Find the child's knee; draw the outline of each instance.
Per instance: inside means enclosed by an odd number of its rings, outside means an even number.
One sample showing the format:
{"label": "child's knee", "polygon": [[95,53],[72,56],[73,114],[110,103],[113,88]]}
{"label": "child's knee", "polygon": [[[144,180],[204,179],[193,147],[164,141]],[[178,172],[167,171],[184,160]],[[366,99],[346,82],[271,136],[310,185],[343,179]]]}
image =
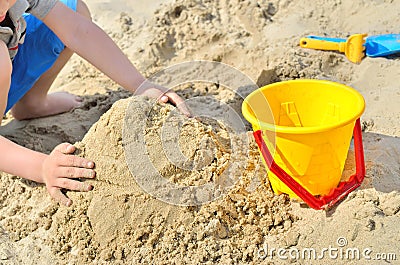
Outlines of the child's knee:
{"label": "child's knee", "polygon": [[81,0],[77,0],[77,9],[76,11],[80,14],[91,20],[92,18],[91,19],[91,14],[89,9],[87,5]]}

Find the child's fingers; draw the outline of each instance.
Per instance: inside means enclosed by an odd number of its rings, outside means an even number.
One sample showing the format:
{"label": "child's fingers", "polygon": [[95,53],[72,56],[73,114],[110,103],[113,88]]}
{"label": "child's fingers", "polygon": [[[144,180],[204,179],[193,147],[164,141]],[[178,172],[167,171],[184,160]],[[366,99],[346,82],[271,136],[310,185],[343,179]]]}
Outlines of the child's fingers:
{"label": "child's fingers", "polygon": [[93,186],[87,183],[79,181],[66,178],[58,178],[57,181],[56,185],[61,188],[62,188],[75,191],[91,191],[93,188]]}
{"label": "child's fingers", "polygon": [[144,91],[142,88],[142,91],[137,93],[138,94],[146,95],[146,96],[158,99],[161,102],[166,103],[169,101],[177,107],[182,113],[188,117],[192,117],[192,115],[189,109],[186,105],[183,99],[179,96],[172,90],[156,85],[152,84],[153,87],[147,88]]}
{"label": "child's fingers", "polygon": [[191,118],[189,117],[193,117],[193,115],[185,103],[181,104],[178,104],[177,107],[185,116]]}
{"label": "child's fingers", "polygon": [[57,168],[54,173],[58,176],[68,178],[84,178],[93,179],[95,176],[96,175],[94,170],[93,169],[89,169],[77,167],[57,167]]}
{"label": "child's fingers", "polygon": [[167,103],[169,99],[168,96],[164,95],[162,95],[160,99],[161,102],[166,103]]}
{"label": "child's fingers", "polygon": [[61,189],[54,187],[53,187],[49,189],[49,193],[53,199],[62,204],[66,206],[70,206],[72,204],[72,200],[67,197],[66,195],[61,192]]}
{"label": "child's fingers", "polygon": [[185,115],[188,117],[191,117],[192,115],[189,109],[182,98],[172,91],[168,91],[166,94],[171,102]]}
{"label": "child's fingers", "polygon": [[62,143],[60,144],[54,148],[53,152],[56,151],[60,152],[64,154],[70,154],[74,152],[76,148],[74,147],[76,146],[74,146],[69,143]]}
{"label": "child's fingers", "polygon": [[94,168],[94,162],[84,158],[72,155],[62,155],[58,157],[57,158],[57,163],[59,166],[66,167],[74,167],[91,169]]}

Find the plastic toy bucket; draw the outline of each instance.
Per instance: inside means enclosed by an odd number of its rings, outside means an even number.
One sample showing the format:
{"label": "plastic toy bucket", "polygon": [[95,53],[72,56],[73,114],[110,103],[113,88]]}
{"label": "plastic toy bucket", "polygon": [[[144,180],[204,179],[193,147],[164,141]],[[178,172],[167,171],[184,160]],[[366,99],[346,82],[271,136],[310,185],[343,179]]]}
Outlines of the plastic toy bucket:
{"label": "plastic toy bucket", "polygon": [[[286,193],[292,198],[300,197],[313,208],[320,209],[332,205],[345,196],[360,185],[365,175],[365,169],[360,124],[359,119],[365,108],[364,98],[353,88],[334,82],[322,80],[293,80],[270,84],[251,93],[244,101],[242,107],[242,112],[245,118],[252,124],[254,135],[265,165],[269,169],[268,176],[273,190],[277,193]],[[340,182],[349,147],[353,133],[355,150],[357,172],[346,182]]]}

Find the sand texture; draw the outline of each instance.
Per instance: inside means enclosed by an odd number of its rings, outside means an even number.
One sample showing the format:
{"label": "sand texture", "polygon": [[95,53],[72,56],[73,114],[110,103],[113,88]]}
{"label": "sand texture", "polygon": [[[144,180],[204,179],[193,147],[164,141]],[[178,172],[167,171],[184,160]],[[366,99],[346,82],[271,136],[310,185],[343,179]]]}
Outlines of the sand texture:
{"label": "sand texture", "polygon": [[[87,0],[95,21],[106,30],[137,67],[147,76],[168,84],[188,79],[187,83],[176,85],[175,89],[184,99],[201,98],[187,103],[194,111],[203,111],[200,118],[188,118],[182,115],[171,104],[159,104],[148,98],[132,96],[80,58],[74,56],[54,84],[52,91],[64,90],[84,96],[84,105],[67,113],[51,117],[19,122],[6,115],[0,134],[26,147],[48,153],[59,143],[67,141],[78,147],[77,154],[96,161],[97,179],[89,181],[95,188],[90,192],[66,192],[74,202],[71,207],[60,206],[51,199],[44,186],[0,173],[0,264],[286,264],[291,261],[295,264],[397,264],[399,259],[400,238],[397,232],[400,213],[400,125],[399,91],[400,61],[395,55],[389,58],[366,58],[358,65],[349,62],[344,55],[336,52],[310,50],[298,47],[299,39],[308,35],[346,37],[355,33],[383,34],[399,32],[400,20],[398,13],[400,2],[395,0],[353,1],[326,0],[302,1],[279,0],[265,1],[184,0],[143,2],[120,0],[109,3]],[[361,118],[366,166],[366,177],[362,186],[329,211],[316,211],[281,194],[275,195],[270,186],[248,123],[231,115],[230,110],[241,116],[242,99],[258,86],[298,78],[314,78],[332,80],[352,86],[364,96],[367,108]],[[225,86],[233,77],[225,77],[212,69],[173,71],[169,78],[161,79],[156,74],[167,67],[192,60],[206,60],[232,66],[249,78],[233,90]],[[338,248],[346,253],[347,249],[369,250],[369,262],[365,256],[349,258],[344,256],[316,258],[296,258],[296,252],[313,248],[318,253],[329,247]],[[353,145],[351,145],[343,176],[351,175],[355,169]],[[269,256],[271,248],[284,248],[289,259]],[[209,71],[217,81],[201,82],[195,80],[195,76]],[[379,253],[395,253],[398,260],[376,260]],[[233,118],[232,123],[224,123],[224,117]],[[170,187],[178,187],[173,193]]]}

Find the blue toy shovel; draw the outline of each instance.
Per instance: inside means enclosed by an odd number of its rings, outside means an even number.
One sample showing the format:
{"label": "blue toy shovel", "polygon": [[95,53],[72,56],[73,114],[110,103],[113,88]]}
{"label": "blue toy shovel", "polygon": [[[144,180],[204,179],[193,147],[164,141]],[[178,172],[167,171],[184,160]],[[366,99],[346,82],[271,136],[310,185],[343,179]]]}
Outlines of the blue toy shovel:
{"label": "blue toy shovel", "polygon": [[382,57],[398,53],[400,52],[400,34],[385,34],[387,35],[383,35],[371,36],[367,38],[366,39],[365,48],[366,46],[366,55],[370,57]]}
{"label": "blue toy shovel", "polygon": [[307,48],[325,50],[336,50],[344,53],[349,60],[355,63],[360,63],[365,54],[370,57],[383,57],[395,54],[400,52],[400,34],[389,34],[372,36],[365,38],[368,34],[353,34],[348,39],[336,38],[330,38],[315,36],[309,36],[300,40],[300,47]]}

